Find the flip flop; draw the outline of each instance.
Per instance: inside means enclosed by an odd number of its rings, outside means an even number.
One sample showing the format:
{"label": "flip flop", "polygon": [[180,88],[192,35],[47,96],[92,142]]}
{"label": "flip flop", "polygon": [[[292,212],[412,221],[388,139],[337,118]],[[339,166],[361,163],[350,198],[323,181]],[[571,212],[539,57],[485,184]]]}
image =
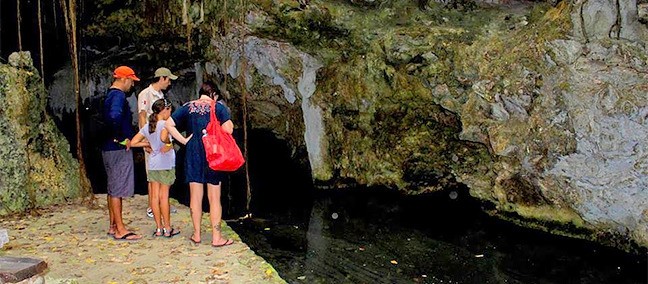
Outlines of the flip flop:
{"label": "flip flop", "polygon": [[230,245],[234,243],[235,242],[231,239],[226,239],[226,241],[222,244],[216,245],[212,244],[212,247],[222,247]]}
{"label": "flip flop", "polygon": [[137,238],[133,238],[129,239],[128,237],[132,236],[136,236],[138,235],[132,232],[130,232],[118,238],[115,234],[113,237],[114,239],[120,241],[137,241],[141,239],[141,237]]}
{"label": "flip flop", "polygon": [[197,241],[193,239],[193,235],[188,239],[195,245],[199,245],[201,242],[202,241]]}
{"label": "flip flop", "polygon": [[166,231],[166,229],[163,229],[164,233],[163,236],[167,238],[170,238],[181,233],[181,232],[175,229],[176,228],[171,228],[171,231]]}

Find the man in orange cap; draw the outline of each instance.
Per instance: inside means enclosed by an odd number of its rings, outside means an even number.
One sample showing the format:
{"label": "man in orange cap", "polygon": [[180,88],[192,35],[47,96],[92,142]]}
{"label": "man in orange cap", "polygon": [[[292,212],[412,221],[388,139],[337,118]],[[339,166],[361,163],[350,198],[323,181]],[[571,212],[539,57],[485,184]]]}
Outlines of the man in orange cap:
{"label": "man in orange cap", "polygon": [[134,70],[126,66],[120,66],[115,69],[113,73],[114,80],[106,96],[104,103],[103,114],[104,120],[108,126],[106,131],[110,132],[107,139],[103,142],[101,147],[104,166],[107,174],[107,188],[108,196],[107,201],[109,210],[110,228],[109,233],[117,240],[138,240],[143,237],[125,229],[122,217],[122,198],[127,197],[132,197],[134,193],[134,165],[132,152],[130,152],[130,139],[134,134],[131,126],[132,118],[129,105],[126,99],[126,94],[139,79],[135,74]]}

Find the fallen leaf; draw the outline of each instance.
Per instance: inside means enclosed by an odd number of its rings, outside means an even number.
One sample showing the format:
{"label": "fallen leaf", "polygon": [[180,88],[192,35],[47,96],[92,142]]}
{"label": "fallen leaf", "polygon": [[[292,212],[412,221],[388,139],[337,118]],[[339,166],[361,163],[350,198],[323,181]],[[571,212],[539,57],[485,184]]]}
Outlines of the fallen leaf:
{"label": "fallen leaf", "polygon": [[227,273],[226,271],[222,271],[219,269],[212,269],[211,272],[211,274],[216,275],[222,275]]}

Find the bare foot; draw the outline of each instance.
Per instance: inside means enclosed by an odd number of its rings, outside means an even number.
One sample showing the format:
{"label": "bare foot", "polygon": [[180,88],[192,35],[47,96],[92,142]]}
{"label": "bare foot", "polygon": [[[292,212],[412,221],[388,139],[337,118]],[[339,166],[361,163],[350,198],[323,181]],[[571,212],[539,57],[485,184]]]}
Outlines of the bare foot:
{"label": "bare foot", "polygon": [[115,234],[116,229],[114,225],[111,225],[107,233],[107,235],[114,236]]}

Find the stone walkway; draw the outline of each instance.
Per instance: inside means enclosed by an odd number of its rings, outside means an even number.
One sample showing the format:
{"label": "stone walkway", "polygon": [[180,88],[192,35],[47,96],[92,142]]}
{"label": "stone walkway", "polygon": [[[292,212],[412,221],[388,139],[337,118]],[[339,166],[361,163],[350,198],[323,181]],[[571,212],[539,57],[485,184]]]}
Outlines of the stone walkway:
{"label": "stone walkway", "polygon": [[222,227],[225,236],[235,240],[234,245],[218,248],[211,247],[208,214],[203,215],[203,237],[202,244],[195,246],[188,240],[192,230],[189,212],[189,208],[172,200],[172,204],[178,208],[178,213],[170,215],[173,226],[180,229],[183,233],[172,238],[155,238],[151,235],[155,226],[153,220],[145,216],[147,197],[138,195],[124,201],[124,217],[127,228],[145,236],[142,240],[135,242],[116,241],[106,234],[108,229],[108,212],[106,206],[106,195],[97,195],[96,209],[81,205],[65,205],[53,208],[39,210],[38,216],[8,217],[0,221],[0,228],[8,229],[10,241],[0,249],[0,256],[15,256],[41,258],[46,261],[49,267],[45,276],[46,283],[285,283],[273,268],[241,241],[238,235],[227,226]]}

